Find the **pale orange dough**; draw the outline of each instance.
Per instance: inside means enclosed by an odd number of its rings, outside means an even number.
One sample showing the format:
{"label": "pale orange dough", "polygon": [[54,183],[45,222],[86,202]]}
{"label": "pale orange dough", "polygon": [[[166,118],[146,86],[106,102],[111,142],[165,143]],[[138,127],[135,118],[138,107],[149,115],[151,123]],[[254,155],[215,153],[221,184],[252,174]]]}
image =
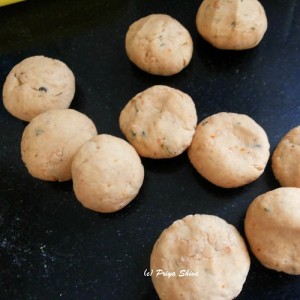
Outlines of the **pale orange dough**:
{"label": "pale orange dough", "polygon": [[33,56],[25,59],[12,68],[7,77],[3,87],[3,103],[8,112],[20,119],[25,121],[29,121],[34,117],[43,112],[54,109],[61,109],[69,107],[73,99],[75,92],[75,78],[73,73],[66,64],[59,60],[43,56]]}
{"label": "pale orange dough", "polygon": [[150,260],[151,278],[160,299],[165,300],[197,299],[210,300],[226,299],[230,300],[238,296],[241,291],[248,274],[250,266],[250,258],[244,240],[235,227],[218,217],[211,215],[196,214],[187,216],[182,219],[176,221],[161,233],[153,248]]}
{"label": "pale orange dough", "polygon": [[281,140],[277,146],[272,156],[272,167],[274,175],[281,185],[281,186],[298,187],[300,188],[300,126],[297,126],[289,131]]}
{"label": "pale orange dough", "polygon": [[22,158],[29,172],[32,176],[43,180],[52,181],[65,181],[71,179],[71,164],[74,156],[81,145],[97,134],[96,128],[93,122],[85,115],[72,109],[59,109],[45,112],[32,119],[23,132],[21,144],[21,150]]}
{"label": "pale orange dough", "polygon": [[136,197],[142,185],[144,177],[144,168],[141,162],[140,158],[135,150],[129,143],[122,139],[117,137],[105,134],[101,134],[93,138],[82,146],[76,154],[72,163],[72,170],[73,186],[76,197],[85,207],[98,212],[109,213],[117,211],[124,207]]}
{"label": "pale orange dough", "polygon": [[259,1],[255,0],[204,0],[200,6],[196,18],[196,22],[197,28],[201,36],[210,43],[217,48],[231,50],[241,50],[255,47],[262,39],[267,29],[267,19],[264,8]]}
{"label": "pale orange dough", "polygon": [[149,88],[138,94],[128,102],[121,112],[119,120],[120,127],[127,139],[135,148],[141,156],[151,158],[171,158],[180,155],[191,144],[197,122],[197,115],[195,105],[192,99],[189,95],[171,87],[161,85],[157,85]]}
{"label": "pale orange dough", "polygon": [[260,262],[266,267],[280,272],[284,272],[293,275],[300,275],[300,189],[291,187],[281,187],[258,196],[250,205],[247,211],[245,221],[245,233],[250,246],[253,253]]}
{"label": "pale orange dough", "polygon": [[193,41],[187,29],[175,19],[168,15],[164,14],[152,14],[135,21],[129,28],[126,35],[125,46],[128,57],[133,63],[141,69],[149,73],[156,75],[170,76],[180,72],[183,69],[189,64],[192,57],[193,49]]}
{"label": "pale orange dough", "polygon": [[192,143],[188,150],[188,155],[192,164],[201,175],[209,181],[218,186],[226,188],[232,188],[242,186],[256,180],[264,171],[270,155],[269,149],[270,147],[268,138],[263,128],[247,115],[234,113],[221,112],[208,117],[198,124]]}

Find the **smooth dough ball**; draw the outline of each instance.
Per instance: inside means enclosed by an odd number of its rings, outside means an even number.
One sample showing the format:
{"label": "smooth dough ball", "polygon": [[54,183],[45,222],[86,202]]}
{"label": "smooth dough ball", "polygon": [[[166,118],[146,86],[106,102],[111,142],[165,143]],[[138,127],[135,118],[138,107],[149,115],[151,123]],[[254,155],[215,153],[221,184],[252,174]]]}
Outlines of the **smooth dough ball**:
{"label": "smooth dough ball", "polygon": [[291,187],[282,187],[261,195],[256,198],[250,205],[247,211],[245,221],[245,233],[250,246],[253,253],[260,262],[266,267],[278,271],[287,273],[293,275],[300,275],[300,189]]}
{"label": "smooth dough ball", "polygon": [[73,99],[75,92],[75,79],[73,74],[66,64],[59,60],[50,58],[43,56],[34,56],[25,59],[15,66],[10,72],[7,77],[3,87],[3,102],[6,109],[14,116],[25,121],[29,121],[34,117],[43,112],[54,109],[61,109],[69,107]]}
{"label": "smooth dough ball", "polygon": [[263,129],[252,119],[246,115],[234,113],[220,112],[205,119],[198,125],[191,145],[188,150],[188,155],[192,164],[201,175],[209,181],[218,186],[226,188],[230,188],[242,186],[256,180],[264,171],[270,155],[269,149],[270,147],[267,135]]}
{"label": "smooth dough ball", "polygon": [[259,1],[255,0],[232,1],[230,0],[204,0],[200,6],[196,18],[196,24],[198,31],[203,38],[217,48],[231,50],[241,50],[255,47],[262,39],[267,29],[267,19],[264,8]]}
{"label": "smooth dough ball", "polygon": [[45,112],[32,119],[25,129],[22,136],[21,147],[22,158],[30,174],[34,177],[48,181],[65,181],[71,179],[71,164],[74,156],[79,147],[93,137],[97,135],[97,131],[93,122],[85,115],[72,109],[59,109]]}
{"label": "smooth dough ball", "polygon": [[141,156],[151,158],[171,158],[177,156],[187,149],[187,147],[191,144],[197,122],[197,115],[195,105],[190,96],[176,89],[167,86],[157,85],[147,89],[133,97],[127,104],[121,112],[119,121],[121,129],[127,139],[135,148]]}
{"label": "smooth dough ball", "polygon": [[273,172],[276,178],[279,182],[281,186],[292,187],[300,187],[300,126],[298,126],[289,131],[281,140],[277,146],[272,156],[272,166]]}
{"label": "smooth dough ball", "polygon": [[133,63],[141,69],[151,74],[167,76],[178,73],[189,64],[192,57],[193,49],[193,42],[188,30],[176,20],[168,15],[162,14],[152,14],[142,18],[132,24],[127,31],[125,42],[125,46],[128,57]]}
{"label": "smooth dough ball", "polygon": [[199,215],[189,215],[180,220],[175,221],[172,225],[163,231],[153,248],[150,260],[150,266],[152,274],[151,278],[155,288],[161,300],[198,299],[232,299],[238,296],[241,291],[249,271],[250,265],[250,258],[244,241],[236,228],[217,216]]}
{"label": "smooth dough ball", "polygon": [[142,185],[144,177],[144,168],[138,155],[134,148],[127,142],[120,138],[105,134],[101,134],[93,138],[82,146],[76,154],[72,164],[72,170],[73,186],[76,197],[85,207],[98,212],[108,213],[118,211],[124,207],[136,197]]}

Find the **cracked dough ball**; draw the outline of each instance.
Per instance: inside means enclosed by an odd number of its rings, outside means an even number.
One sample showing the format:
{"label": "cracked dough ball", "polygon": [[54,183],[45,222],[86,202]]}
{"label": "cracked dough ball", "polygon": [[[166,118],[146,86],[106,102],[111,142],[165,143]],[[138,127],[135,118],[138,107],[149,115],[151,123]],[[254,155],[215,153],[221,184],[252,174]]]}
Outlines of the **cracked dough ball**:
{"label": "cracked dough ball", "polygon": [[72,174],[74,191],[77,198],[85,207],[98,212],[108,213],[118,211],[124,207],[136,197],[142,185],[144,177],[144,168],[138,155],[134,148],[127,142],[120,138],[105,134],[101,134],[93,138],[82,146],[76,154],[72,164]]}
{"label": "cracked dough ball", "polygon": [[65,181],[71,179],[71,166],[72,160],[79,147],[84,143],[97,134],[96,128],[93,122],[85,115],[77,111],[70,109],[58,109],[45,112],[32,119],[23,132],[21,144],[21,150],[22,158],[29,172],[32,176],[43,180],[52,181]]}
{"label": "cracked dough ball", "polygon": [[252,119],[246,115],[234,113],[220,112],[205,119],[198,125],[191,145],[188,150],[188,155],[192,164],[201,175],[209,181],[218,186],[226,188],[238,187],[249,183],[257,179],[263,172],[268,161],[270,153],[269,151],[270,145],[265,131]]}
{"label": "cracked dough ball", "polygon": [[25,121],[29,121],[34,117],[43,112],[54,109],[61,109],[69,107],[73,99],[75,92],[75,79],[73,74],[66,64],[58,60],[42,56],[34,56],[25,59],[15,66],[10,72],[7,77],[3,87],[3,102],[6,109],[14,116]]}
{"label": "cracked dough ball", "polygon": [[196,18],[196,23],[198,31],[203,38],[217,48],[231,50],[241,50],[255,47],[262,39],[267,29],[267,19],[264,8],[258,0],[204,0],[200,6]]}
{"label": "cracked dough ball", "polygon": [[161,300],[198,299],[232,299],[238,296],[241,291],[249,271],[250,265],[250,258],[244,241],[236,228],[217,216],[196,214],[187,216],[180,220],[175,221],[172,225],[163,231],[153,248],[150,260],[150,266],[152,274],[151,278],[155,288]]}
{"label": "cracked dough ball", "polygon": [[151,74],[167,76],[178,73],[189,64],[192,57],[193,49],[193,44],[192,39],[187,29],[176,20],[168,15],[162,14],[152,14],[142,18],[132,24],[129,28],[126,35],[125,46],[128,57],[133,63],[141,69]]}
{"label": "cracked dough ball", "polygon": [[300,189],[300,126],[298,126],[289,131],[281,140],[275,150],[272,156],[272,166],[273,172],[276,178],[282,186],[299,187]]}
{"label": "cracked dough ball", "polygon": [[197,122],[197,115],[195,105],[190,96],[176,89],[167,86],[157,85],[147,89],[133,97],[127,104],[121,112],[119,121],[121,129],[127,139],[135,148],[141,156],[151,158],[171,158],[177,156],[187,149],[187,147],[191,144]]}
{"label": "cracked dough ball", "polygon": [[253,253],[260,262],[266,267],[280,272],[284,272],[293,275],[300,275],[300,189],[291,187],[281,187],[258,196],[249,206],[246,214],[245,223],[245,233],[250,246]]}

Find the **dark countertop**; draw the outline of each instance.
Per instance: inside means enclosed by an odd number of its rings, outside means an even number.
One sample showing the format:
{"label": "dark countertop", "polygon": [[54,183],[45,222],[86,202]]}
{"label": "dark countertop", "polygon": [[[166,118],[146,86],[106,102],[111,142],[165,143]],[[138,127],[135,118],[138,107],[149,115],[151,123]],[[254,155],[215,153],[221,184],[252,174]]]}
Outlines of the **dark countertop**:
{"label": "dark countertop", "polygon": [[[102,1],[54,0],[50,1],[28,1],[0,8],[0,83],[2,87],[8,73],[12,67],[26,57],[39,54],[62,60],[72,69],[76,77],[76,95],[71,107],[88,115],[95,123],[99,132],[123,137],[118,124],[119,113],[128,100],[139,92],[155,84],[165,84],[182,90],[191,96],[196,104],[199,121],[216,112],[225,111],[244,113],[256,120],[266,131],[273,151],[280,139],[286,132],[300,123],[300,1],[294,0],[279,1],[262,0],[268,17],[269,26],[266,35],[259,46],[251,50],[239,52],[216,50],[201,39],[195,28],[195,16],[201,1],[144,1],[132,0],[126,1],[108,0]],[[99,214],[83,208],[75,198],[71,182],[57,183],[40,181],[30,176],[21,160],[20,142],[25,123],[9,115],[1,103],[0,112],[1,149],[0,159],[0,299],[71,299],[148,300],[157,298],[150,278],[144,275],[144,270],[149,268],[149,258],[154,243],[163,229],[176,220],[189,214],[200,213],[217,215],[236,226],[244,237],[243,223],[247,207],[255,197],[279,186],[274,177],[269,163],[264,173],[258,180],[242,188],[226,190],[213,186],[198,175],[189,162],[186,153],[169,160],[157,160],[143,159],[145,170],[145,182],[137,198],[122,211],[112,214]],[[168,13],[182,23],[190,32],[194,41],[194,52],[191,64],[179,74],[171,77],[152,76],[139,70],[129,62],[124,49],[124,38],[129,25],[134,21],[151,13]],[[251,255],[251,268],[243,289],[238,299],[300,299],[300,277],[287,275],[266,269]]]}

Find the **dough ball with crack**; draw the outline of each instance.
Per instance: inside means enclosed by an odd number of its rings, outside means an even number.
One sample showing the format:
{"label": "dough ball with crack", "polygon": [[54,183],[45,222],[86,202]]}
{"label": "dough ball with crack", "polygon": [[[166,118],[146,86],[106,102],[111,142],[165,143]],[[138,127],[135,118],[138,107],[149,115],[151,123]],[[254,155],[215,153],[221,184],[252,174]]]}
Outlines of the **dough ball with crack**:
{"label": "dough ball with crack", "polygon": [[240,1],[222,0],[204,0],[200,6],[196,18],[196,22],[197,28],[201,36],[215,47],[220,49],[235,50],[241,50],[255,47],[262,39],[267,29],[267,19],[264,8],[258,0],[244,0]]}
{"label": "dough ball with crack", "polygon": [[161,85],[157,85],[149,88],[138,94],[130,100],[121,112],[119,120],[121,129],[127,139],[135,148],[141,156],[151,158],[171,158],[177,156],[187,149],[191,142],[194,134],[197,123],[197,115],[195,105],[190,96],[177,89]]}
{"label": "dough ball with crack", "polygon": [[281,187],[258,196],[249,206],[246,214],[245,223],[245,233],[250,246],[253,253],[260,262],[266,267],[280,272],[284,272],[293,275],[300,275],[300,189],[292,187]]}
{"label": "dough ball with crack", "polygon": [[197,215],[189,215],[180,220],[175,221],[171,226],[164,230],[156,242],[153,248],[150,260],[150,267],[153,273],[151,277],[155,288],[161,300],[190,299],[226,299],[230,300],[238,296],[241,291],[248,274],[250,266],[250,258],[244,241],[236,228],[217,216],[195,214]]}
{"label": "dough ball with crack", "polygon": [[272,167],[274,175],[281,185],[281,186],[298,187],[300,188],[300,126],[297,126],[289,131],[281,140],[277,146],[272,156]]}
{"label": "dough ball with crack", "polygon": [[59,60],[50,58],[43,56],[33,56],[23,60],[11,70],[7,77],[3,87],[3,102],[6,109],[14,116],[25,121],[29,121],[34,117],[43,112],[54,109],[61,109],[69,107],[73,99],[75,92],[75,79],[73,74],[66,64]]}
{"label": "dough ball with crack", "polygon": [[230,188],[242,186],[255,180],[263,173],[270,155],[269,149],[270,147],[268,138],[263,128],[247,115],[234,113],[220,112],[205,119],[198,125],[191,145],[188,150],[188,155],[191,162],[198,172],[209,181],[218,186],[226,188]]}
{"label": "dough ball with crack", "polygon": [[101,134],[93,138],[82,146],[76,154],[72,164],[72,174],[74,191],[77,198],[85,207],[98,212],[108,213],[118,211],[124,207],[136,197],[142,185],[144,177],[144,169],[139,156],[133,147],[126,141],[120,138],[105,134]]}
{"label": "dough ball with crack", "polygon": [[189,64],[192,57],[193,49],[193,44],[191,36],[185,27],[175,19],[168,15],[164,14],[152,14],[138,20],[131,25],[128,30],[126,35],[125,44],[126,51],[129,58],[133,63],[141,69],[151,74],[167,76],[178,73]]}
{"label": "dough ball with crack", "polygon": [[72,160],[76,152],[82,144],[86,142],[97,134],[96,128],[93,122],[85,115],[72,109],[58,109],[42,113],[32,119],[23,132],[21,144],[21,150],[22,158],[29,172],[32,176],[43,180],[52,181],[65,181],[71,179],[71,166]]}

